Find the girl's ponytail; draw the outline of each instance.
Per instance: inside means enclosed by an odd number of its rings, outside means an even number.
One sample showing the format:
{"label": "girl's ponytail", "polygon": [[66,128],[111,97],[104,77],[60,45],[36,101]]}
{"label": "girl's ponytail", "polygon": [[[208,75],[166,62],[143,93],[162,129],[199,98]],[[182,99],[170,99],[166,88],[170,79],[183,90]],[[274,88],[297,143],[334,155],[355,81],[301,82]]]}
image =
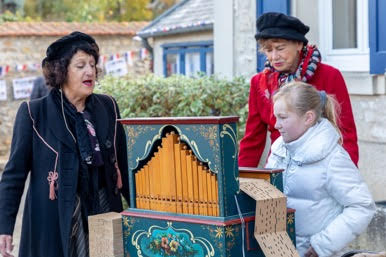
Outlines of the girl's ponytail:
{"label": "girl's ponytail", "polygon": [[321,98],[321,104],[322,112],[321,116],[329,120],[331,123],[335,128],[339,134],[340,136],[340,143],[343,143],[343,139],[339,126],[339,116],[341,111],[340,106],[336,99],[331,95],[329,95],[322,91],[318,91],[321,92],[318,94],[322,95],[323,93],[326,94],[326,101],[325,102],[322,106],[323,102]]}

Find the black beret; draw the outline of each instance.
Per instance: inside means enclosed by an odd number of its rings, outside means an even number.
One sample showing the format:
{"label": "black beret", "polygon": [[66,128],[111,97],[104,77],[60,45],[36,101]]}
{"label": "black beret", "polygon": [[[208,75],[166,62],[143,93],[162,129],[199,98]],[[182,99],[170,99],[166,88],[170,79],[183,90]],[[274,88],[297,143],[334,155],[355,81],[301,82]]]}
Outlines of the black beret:
{"label": "black beret", "polygon": [[93,47],[96,47],[96,50],[99,50],[95,40],[94,39],[94,38],[87,34],[81,32],[75,31],[70,34],[63,37],[57,40],[50,45],[49,46],[46,51],[46,56],[45,60],[48,61],[59,59],[68,51],[73,48],[82,45],[87,45],[87,44]]}
{"label": "black beret", "polygon": [[305,37],[305,34],[309,31],[309,27],[302,22],[297,18],[292,16],[288,16],[282,13],[269,12],[265,13],[258,18],[256,22],[257,32],[255,36],[256,40],[261,39],[278,38],[292,40],[300,41],[306,43],[307,45],[308,41]]}

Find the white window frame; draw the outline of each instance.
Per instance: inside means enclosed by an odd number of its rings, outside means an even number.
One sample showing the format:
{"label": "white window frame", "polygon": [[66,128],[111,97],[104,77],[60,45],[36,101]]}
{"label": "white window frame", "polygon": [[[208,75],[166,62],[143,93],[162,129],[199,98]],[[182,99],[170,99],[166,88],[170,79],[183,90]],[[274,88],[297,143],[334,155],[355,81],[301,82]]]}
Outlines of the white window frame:
{"label": "white window frame", "polygon": [[368,40],[368,0],[357,0],[357,48],[337,49],[333,49],[333,35],[332,12],[332,0],[318,0],[319,14],[319,23],[320,43],[319,47],[322,54],[322,61],[335,67],[343,71],[364,72],[368,72],[370,67],[369,47]]}

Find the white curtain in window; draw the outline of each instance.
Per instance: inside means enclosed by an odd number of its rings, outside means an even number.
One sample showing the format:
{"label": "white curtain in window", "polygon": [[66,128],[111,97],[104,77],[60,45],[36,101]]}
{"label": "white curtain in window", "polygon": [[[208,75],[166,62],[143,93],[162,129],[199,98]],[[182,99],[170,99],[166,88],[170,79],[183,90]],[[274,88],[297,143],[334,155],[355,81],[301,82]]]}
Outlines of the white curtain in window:
{"label": "white curtain in window", "polygon": [[333,30],[333,49],[358,48],[357,37],[357,0],[332,0],[332,6],[333,22],[332,26]]}
{"label": "white curtain in window", "polygon": [[213,52],[207,52],[206,55],[206,74],[208,75],[212,75],[214,72],[214,59],[213,61],[214,55],[213,57]]}
{"label": "white curtain in window", "polygon": [[200,70],[200,53],[196,52],[198,53],[186,53],[185,56],[185,75],[191,77],[197,74]]}

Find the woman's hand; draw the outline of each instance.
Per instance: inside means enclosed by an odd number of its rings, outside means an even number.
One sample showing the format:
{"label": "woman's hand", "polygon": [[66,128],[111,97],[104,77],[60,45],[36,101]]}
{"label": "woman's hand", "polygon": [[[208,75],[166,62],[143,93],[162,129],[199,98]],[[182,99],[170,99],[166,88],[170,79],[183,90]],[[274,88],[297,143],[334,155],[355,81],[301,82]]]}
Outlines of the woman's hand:
{"label": "woman's hand", "polygon": [[4,257],[14,257],[11,253],[13,249],[12,240],[13,242],[12,236],[10,235],[0,235],[0,254]]}
{"label": "woman's hand", "polygon": [[313,246],[310,246],[305,254],[305,257],[318,257],[318,255],[312,247]]}

